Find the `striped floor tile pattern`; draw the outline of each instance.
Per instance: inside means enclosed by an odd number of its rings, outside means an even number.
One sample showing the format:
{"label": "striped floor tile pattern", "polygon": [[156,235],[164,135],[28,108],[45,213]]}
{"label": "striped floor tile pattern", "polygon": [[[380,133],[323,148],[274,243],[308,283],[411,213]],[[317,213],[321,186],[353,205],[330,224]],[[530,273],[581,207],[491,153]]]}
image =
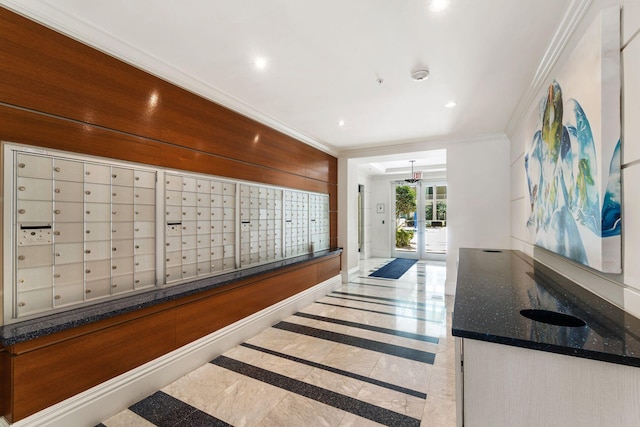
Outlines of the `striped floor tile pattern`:
{"label": "striped floor tile pattern", "polygon": [[398,280],[367,278],[368,273],[386,260],[365,261],[360,277],[222,355],[180,379],[99,424],[108,427],[137,426],[360,426],[455,426],[454,347],[450,331],[451,300],[444,298],[444,263],[420,261]]}

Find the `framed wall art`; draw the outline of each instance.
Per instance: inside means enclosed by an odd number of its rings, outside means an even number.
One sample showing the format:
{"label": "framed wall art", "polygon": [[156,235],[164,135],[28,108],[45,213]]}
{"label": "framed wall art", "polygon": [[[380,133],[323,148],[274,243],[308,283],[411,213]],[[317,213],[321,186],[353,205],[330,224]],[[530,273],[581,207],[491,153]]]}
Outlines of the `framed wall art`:
{"label": "framed wall art", "polygon": [[527,223],[536,245],[603,272],[621,273],[620,97],[620,9],[616,7],[602,10],[570,54],[563,66],[549,81],[544,94],[540,98],[531,120],[531,137],[525,152],[525,165],[531,211]]}

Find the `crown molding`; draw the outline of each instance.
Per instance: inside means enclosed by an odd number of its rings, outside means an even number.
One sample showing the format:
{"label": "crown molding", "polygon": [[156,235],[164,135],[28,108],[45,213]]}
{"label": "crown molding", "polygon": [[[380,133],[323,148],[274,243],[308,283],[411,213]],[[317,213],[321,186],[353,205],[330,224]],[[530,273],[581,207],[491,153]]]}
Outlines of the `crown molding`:
{"label": "crown molding", "polygon": [[568,43],[582,21],[593,0],[572,0],[565,10],[563,15],[539,64],[527,89],[520,99],[508,123],[505,131],[507,135],[512,135],[534,101],[538,96],[544,84]]}
{"label": "crown molding", "polygon": [[395,154],[408,154],[417,153],[439,149],[445,149],[455,144],[459,144],[478,143],[490,141],[503,140],[508,141],[507,135],[503,133],[492,133],[470,136],[446,137],[436,137],[428,139],[421,139],[402,141],[398,141],[385,145],[365,146],[353,149],[339,151],[339,158],[352,159],[370,158]]}

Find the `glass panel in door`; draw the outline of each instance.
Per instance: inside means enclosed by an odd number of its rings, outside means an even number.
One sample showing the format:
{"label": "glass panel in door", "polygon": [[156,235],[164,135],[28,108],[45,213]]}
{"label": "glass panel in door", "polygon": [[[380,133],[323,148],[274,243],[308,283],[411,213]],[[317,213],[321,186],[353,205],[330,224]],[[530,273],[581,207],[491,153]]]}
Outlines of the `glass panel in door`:
{"label": "glass panel in door", "polygon": [[442,254],[446,253],[447,239],[446,216],[447,202],[447,185],[424,185],[425,209],[425,254]]}
{"label": "glass panel in door", "polygon": [[417,205],[417,187],[413,185],[396,184],[395,189],[395,230],[394,234],[395,240],[394,256],[399,257],[415,258],[419,256],[418,251],[417,214],[418,210]]}

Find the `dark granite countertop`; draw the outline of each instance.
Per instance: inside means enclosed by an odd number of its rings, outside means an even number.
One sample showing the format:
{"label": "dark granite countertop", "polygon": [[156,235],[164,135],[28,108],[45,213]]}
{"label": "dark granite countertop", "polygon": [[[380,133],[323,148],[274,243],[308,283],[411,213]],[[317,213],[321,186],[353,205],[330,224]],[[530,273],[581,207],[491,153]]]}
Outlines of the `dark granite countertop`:
{"label": "dark granite countertop", "polygon": [[7,346],[26,341],[112,317],[210,290],[219,287],[244,279],[286,267],[330,256],[334,256],[341,253],[343,249],[334,249],[282,260],[262,265],[236,270],[231,272],[199,279],[183,283],[166,285],[123,297],[109,300],[7,325],[0,327],[0,345]]}
{"label": "dark granite countertop", "polygon": [[[571,281],[519,251],[495,251],[479,249],[461,249],[451,333],[455,336],[621,364],[640,367],[640,320]],[[520,314],[520,310],[538,309],[574,316],[586,322],[585,326],[561,326],[532,320]]]}

